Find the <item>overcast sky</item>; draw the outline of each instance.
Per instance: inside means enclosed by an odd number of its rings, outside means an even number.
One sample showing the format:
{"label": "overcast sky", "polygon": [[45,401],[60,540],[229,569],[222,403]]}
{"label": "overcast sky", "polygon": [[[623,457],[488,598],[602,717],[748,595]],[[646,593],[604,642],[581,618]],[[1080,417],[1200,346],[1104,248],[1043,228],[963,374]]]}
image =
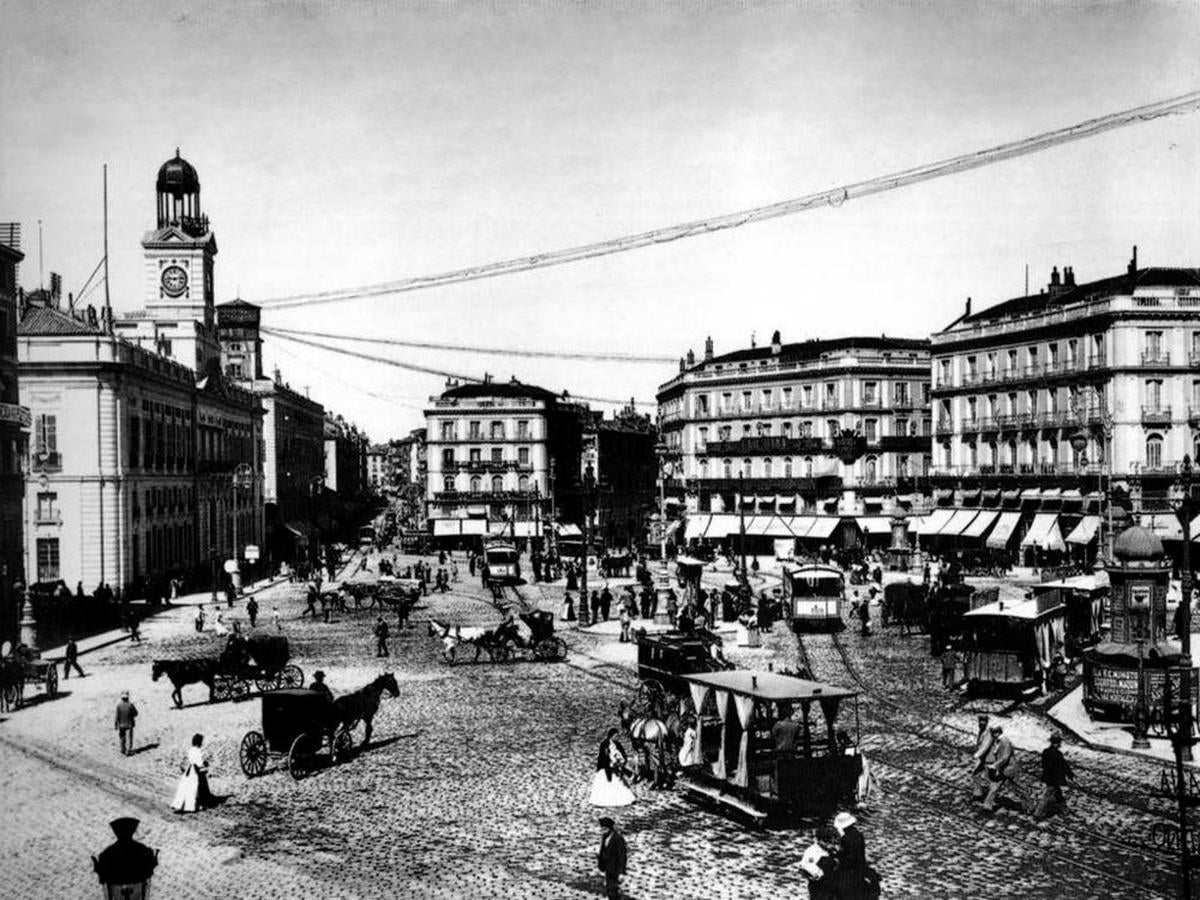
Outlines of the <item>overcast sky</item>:
{"label": "overcast sky", "polygon": [[[0,221],[21,221],[25,230],[23,284],[38,286],[37,219],[44,221],[45,270],[62,272],[65,290],[77,291],[102,254],[101,166],[109,165],[111,289],[117,312],[143,307],[140,238],[154,223],[154,175],[177,146],[200,173],[203,205],[218,238],[217,300],[266,298],[391,280],[564,247],[775,201],[1010,140],[1200,88],[1200,15],[1195,4],[969,3],[493,4],[269,2],[0,2],[6,49],[0,57]],[[972,294],[977,308],[1022,293],[1026,263],[1035,290],[1053,266],[1073,265],[1081,282],[1122,271],[1135,242],[1144,265],[1200,265],[1200,113],[1159,120],[978,171],[830,208],[633,253],[448,288],[270,313],[267,324],[329,332],[508,346],[682,355],[712,334],[720,353],[781,330],[785,341],[860,333],[920,337],[949,323]],[[384,440],[422,424],[420,410],[442,379],[270,340],[265,353],[289,381]],[[434,368],[511,377],[581,394],[649,399],[677,367],[530,360],[364,347]]]}

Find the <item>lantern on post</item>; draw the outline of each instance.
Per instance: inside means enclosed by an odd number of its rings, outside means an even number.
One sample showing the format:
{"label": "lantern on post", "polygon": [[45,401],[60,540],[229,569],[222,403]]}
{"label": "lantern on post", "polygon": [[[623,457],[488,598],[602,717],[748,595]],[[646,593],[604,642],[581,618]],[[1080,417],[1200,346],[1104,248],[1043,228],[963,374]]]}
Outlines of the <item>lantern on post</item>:
{"label": "lantern on post", "polygon": [[117,838],[115,842],[92,859],[94,868],[107,900],[146,900],[150,895],[150,883],[158,861],[156,851],[135,840],[133,836],[140,822],[137,818],[123,817],[110,821],[110,826]]}

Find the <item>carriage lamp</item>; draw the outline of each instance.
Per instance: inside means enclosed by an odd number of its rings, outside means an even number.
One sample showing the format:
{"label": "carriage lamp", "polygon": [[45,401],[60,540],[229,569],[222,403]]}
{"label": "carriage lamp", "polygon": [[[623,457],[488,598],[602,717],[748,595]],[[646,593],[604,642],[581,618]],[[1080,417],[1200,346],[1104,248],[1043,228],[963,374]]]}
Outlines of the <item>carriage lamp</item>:
{"label": "carriage lamp", "polygon": [[132,838],[140,822],[137,818],[123,817],[111,821],[109,825],[118,839],[91,860],[107,900],[146,900],[150,895],[150,885],[158,860],[158,852]]}

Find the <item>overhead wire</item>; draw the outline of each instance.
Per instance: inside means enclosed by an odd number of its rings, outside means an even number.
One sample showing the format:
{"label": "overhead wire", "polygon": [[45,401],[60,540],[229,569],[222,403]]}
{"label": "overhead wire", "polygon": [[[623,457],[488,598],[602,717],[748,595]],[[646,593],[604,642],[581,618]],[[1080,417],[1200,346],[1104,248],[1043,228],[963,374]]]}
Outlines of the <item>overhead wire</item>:
{"label": "overhead wire", "polygon": [[[324,344],[287,334],[274,335],[283,340],[313,347],[367,361],[375,362],[425,374],[430,374],[472,383],[485,383],[485,379],[463,373],[451,372],[349,349]],[[564,399],[581,400],[598,403],[621,405],[630,403],[632,399],[619,399],[573,394],[563,394]],[[654,402],[632,400],[635,405],[652,408],[657,408]]]}
{"label": "overhead wire", "polygon": [[82,299],[89,286],[99,270],[104,264],[106,257],[102,256],[96,266],[80,288],[73,295],[77,303]]}
{"label": "overhead wire", "polygon": [[304,359],[282,346],[273,345],[273,349],[282,353],[302,366],[309,368],[318,373],[334,380],[350,389],[370,397],[413,410],[420,412],[424,412],[424,407],[415,404],[407,403],[394,397],[379,393],[363,387],[324,368]]}
{"label": "overhead wire", "polygon": [[261,331],[266,334],[339,340],[410,348],[513,357],[563,359],[578,361],[615,362],[662,365],[677,362],[675,357],[642,355],[618,352],[549,351],[524,348],[510,348],[475,346],[350,335],[273,327],[262,327]]}
{"label": "overhead wire", "polygon": [[982,167],[1091,137],[1111,130],[1153,120],[1164,116],[1192,112],[1200,107],[1200,90],[1091,119],[1077,124],[862,181],[724,215],[701,219],[597,242],[438,273],[363,286],[269,298],[257,302],[266,310],[276,310],[410,292],[529,271],[663,244],[827,206],[838,207],[847,201]]}

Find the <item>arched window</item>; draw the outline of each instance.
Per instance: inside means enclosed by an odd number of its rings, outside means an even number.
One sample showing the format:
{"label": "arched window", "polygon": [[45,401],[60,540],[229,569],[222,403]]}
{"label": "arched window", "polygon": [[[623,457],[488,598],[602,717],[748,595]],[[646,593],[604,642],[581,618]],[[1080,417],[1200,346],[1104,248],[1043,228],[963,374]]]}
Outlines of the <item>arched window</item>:
{"label": "arched window", "polygon": [[763,460],[763,477],[770,478],[773,476],[773,461],[770,457]]}
{"label": "arched window", "polygon": [[503,480],[502,476],[497,475],[492,477],[491,482],[491,489],[492,493],[499,493],[503,491]]}
{"label": "arched window", "polygon": [[870,456],[866,458],[864,466],[864,482],[867,484],[874,484],[877,479],[877,462],[876,457]]}
{"label": "arched window", "polygon": [[723,478],[732,478],[732,461],[729,459],[725,459],[722,464],[723,474]]}
{"label": "arched window", "polygon": [[1163,464],[1163,440],[1161,436],[1157,434],[1151,434],[1146,438],[1145,455],[1145,464],[1147,468],[1154,469],[1162,468]]}
{"label": "arched window", "polygon": [[470,481],[470,492],[477,493],[481,491],[481,480],[479,476],[473,476]]}
{"label": "arched window", "polygon": [[454,492],[456,489],[454,476],[444,476],[443,487],[444,491],[449,492]]}
{"label": "arched window", "polygon": [[520,492],[525,493],[529,492],[529,479],[527,475],[521,475],[518,480],[518,488]]}
{"label": "arched window", "polygon": [[793,477],[793,467],[791,457],[786,457],[783,462],[784,470],[784,477],[789,479]]}
{"label": "arched window", "polygon": [[707,458],[702,458],[699,462],[699,473],[701,478],[708,478],[709,474],[708,470],[709,462]]}
{"label": "arched window", "polygon": [[805,477],[809,478],[813,477],[813,459],[807,456],[804,460],[804,465]]}
{"label": "arched window", "polygon": [[743,460],[742,469],[742,474],[748,478],[752,476],[752,460],[748,458]]}

